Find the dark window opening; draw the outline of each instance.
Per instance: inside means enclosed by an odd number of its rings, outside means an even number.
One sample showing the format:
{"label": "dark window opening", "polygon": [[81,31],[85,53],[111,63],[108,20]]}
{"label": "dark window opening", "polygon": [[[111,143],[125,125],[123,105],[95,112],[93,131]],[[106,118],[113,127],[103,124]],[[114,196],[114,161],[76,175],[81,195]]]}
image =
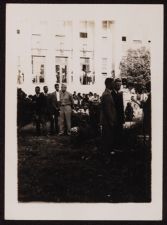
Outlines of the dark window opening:
{"label": "dark window opening", "polygon": [[126,36],[122,36],[122,41],[125,41],[126,43]]}
{"label": "dark window opening", "polygon": [[87,33],[85,32],[80,32],[80,38],[87,38]]}

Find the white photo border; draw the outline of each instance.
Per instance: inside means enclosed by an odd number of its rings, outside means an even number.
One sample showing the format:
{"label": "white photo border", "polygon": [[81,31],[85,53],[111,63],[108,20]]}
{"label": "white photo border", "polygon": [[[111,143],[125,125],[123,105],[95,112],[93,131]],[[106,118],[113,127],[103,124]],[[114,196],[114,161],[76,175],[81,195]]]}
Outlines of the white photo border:
{"label": "white photo border", "polygon": [[[163,161],[163,4],[133,5],[95,5],[87,4],[83,5],[77,4],[72,5],[30,4],[6,4],[6,65],[5,120],[5,219],[12,220],[100,220],[158,220],[162,220],[162,189],[163,175],[162,171]],[[55,15],[60,18],[64,18],[64,14],[67,18],[75,16],[79,18],[92,18],[92,14],[99,17],[109,17],[112,11],[116,15],[116,11],[120,16],[128,15],[133,17],[140,16],[141,10],[143,17],[146,13],[148,18],[153,22],[150,24],[152,33],[151,50],[151,70],[152,92],[152,203],[36,203],[19,203],[17,189],[17,164],[18,160],[17,149],[17,126],[16,122],[17,108],[16,99],[17,101],[16,70],[16,50],[17,46],[15,46],[16,40],[12,34],[16,31],[17,20],[22,16],[35,13],[37,9],[39,14],[46,11],[51,12],[56,11]],[[84,15],[84,6],[87,13]],[[63,16],[61,13],[63,10]]]}

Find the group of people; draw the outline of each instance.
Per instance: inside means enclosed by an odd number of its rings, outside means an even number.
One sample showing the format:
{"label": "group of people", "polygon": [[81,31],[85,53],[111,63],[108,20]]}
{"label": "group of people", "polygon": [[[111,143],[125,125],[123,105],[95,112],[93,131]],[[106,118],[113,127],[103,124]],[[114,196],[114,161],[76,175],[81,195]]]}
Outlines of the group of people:
{"label": "group of people", "polygon": [[[112,149],[117,148],[121,148],[122,143],[123,144],[122,140],[123,130],[123,125],[125,122],[125,115],[129,113],[129,118],[127,119],[131,120],[133,116],[133,110],[130,102],[128,102],[125,112],[124,113],[123,97],[123,93],[124,92],[120,91],[121,87],[121,80],[119,79],[106,78],[105,83],[106,88],[102,95],[101,102],[101,118],[102,132],[102,136],[104,152],[109,153]],[[143,133],[145,137],[146,132],[151,138],[151,95],[150,93],[151,89],[150,82],[148,82],[146,86],[148,95],[148,97],[146,101],[140,101],[142,102],[137,101],[132,97],[132,102],[134,102],[140,106],[143,110],[144,115],[143,120],[143,129],[144,127]]]}
{"label": "group of people", "polygon": [[[44,86],[43,88],[43,92],[42,93],[39,86],[35,86],[35,95],[34,95],[30,97],[32,102],[34,118],[34,122],[36,127],[36,131],[37,135],[41,135],[41,132],[48,134],[57,134],[61,135],[65,133],[66,130],[67,135],[70,135],[71,127],[71,117],[72,109],[74,106],[73,95],[68,92],[67,91],[67,86],[64,84],[61,85],[61,90],[59,90],[59,84],[55,84],[55,91],[52,93],[48,93],[48,86]],[[50,124],[49,131],[47,127],[47,122],[51,123]]]}
{"label": "group of people", "polygon": [[[95,93],[90,92],[87,94],[76,93],[70,94],[67,90],[67,86],[64,84],[61,85],[61,91],[59,88],[59,84],[55,84],[55,91],[52,93],[48,93],[48,87],[46,86],[43,87],[43,92],[41,92],[39,86],[35,87],[35,95],[31,96],[34,114],[34,119],[36,130],[37,135],[40,135],[42,131],[48,134],[52,134],[65,135],[63,134],[71,135],[71,131],[72,123],[73,121],[73,126],[79,126],[79,119],[84,118],[88,123],[88,119],[91,115],[90,123],[96,118],[96,122],[94,123],[94,127],[98,125],[102,127],[102,136],[104,141],[104,145],[107,149],[111,145],[119,146],[121,137],[122,135],[123,125],[125,121],[124,105],[123,100],[123,93],[124,92],[120,91],[122,83],[120,79],[107,78],[105,82],[106,88],[104,92],[101,97]],[[96,106],[96,112],[100,107],[100,112],[98,115],[92,114],[93,110]],[[49,128],[46,126],[49,121]],[[71,119],[73,118],[77,119],[74,121]]]}
{"label": "group of people", "polygon": [[109,152],[116,146],[117,148],[120,144],[121,137],[122,135],[123,125],[125,121],[124,112],[123,98],[123,94],[124,93],[120,92],[121,86],[121,80],[119,79],[113,80],[115,79],[110,78],[106,78],[105,83],[106,88],[102,95],[101,102],[101,117],[102,133],[102,137],[104,150],[105,152]]}
{"label": "group of people", "polygon": [[[105,83],[106,88],[101,97],[96,93],[89,92],[88,94],[83,94],[74,92],[73,94],[69,93],[65,84],[61,84],[61,90],[59,84],[55,83],[55,90],[53,93],[49,93],[48,86],[43,86],[43,93],[38,85],[35,88],[35,95],[29,95],[28,97],[31,107],[28,107],[32,113],[33,121],[36,128],[36,134],[39,135],[43,134],[48,135],[56,134],[57,135],[71,135],[71,127],[78,127],[82,124],[87,123],[95,132],[100,128],[102,136],[103,146],[106,152],[107,151],[112,148],[120,148],[123,132],[123,126],[126,121],[132,121],[134,116],[133,108],[131,104],[135,102],[139,107],[143,109],[144,115],[143,121],[145,125],[145,132],[151,136],[151,104],[150,87],[150,83],[147,84],[148,96],[147,101],[137,101],[132,97],[131,102],[128,102],[126,108],[124,106],[124,97],[121,89],[122,85],[121,79],[106,78]],[[18,109],[18,113],[22,107],[21,103]],[[18,119],[21,117],[19,114]]]}
{"label": "group of people", "polygon": [[[49,93],[48,86],[43,86],[43,93],[38,85],[35,88],[35,95],[29,95],[28,98],[25,98],[26,93],[25,95],[19,88],[18,93],[18,111],[19,113],[23,107],[25,113],[26,109],[23,104],[25,99],[28,100],[28,110],[32,112],[33,122],[36,128],[36,134],[39,135],[43,134],[44,135],[53,135],[51,134],[64,135],[64,134],[71,135],[71,126],[79,126],[80,121],[84,118],[88,121],[90,116],[92,112],[95,107],[99,106],[100,100],[100,96],[95,93],[90,92],[87,94],[76,93],[75,90],[73,94],[72,94],[67,91],[67,86],[64,84],[61,85],[61,91],[59,84],[55,84],[55,92]],[[18,119],[21,119],[22,115],[18,114]],[[21,100],[19,105],[19,99]]]}

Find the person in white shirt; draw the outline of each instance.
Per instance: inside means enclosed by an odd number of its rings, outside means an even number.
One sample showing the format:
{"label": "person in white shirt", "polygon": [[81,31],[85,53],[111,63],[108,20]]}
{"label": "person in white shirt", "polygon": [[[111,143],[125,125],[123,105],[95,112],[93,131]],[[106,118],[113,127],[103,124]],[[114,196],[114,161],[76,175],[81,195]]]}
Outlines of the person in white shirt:
{"label": "person in white shirt", "polygon": [[67,86],[64,84],[61,85],[60,98],[60,113],[59,120],[60,128],[59,135],[63,135],[65,134],[65,130],[67,131],[67,135],[70,135],[71,133],[71,119],[72,109],[74,106],[73,97],[71,93],[67,92]]}

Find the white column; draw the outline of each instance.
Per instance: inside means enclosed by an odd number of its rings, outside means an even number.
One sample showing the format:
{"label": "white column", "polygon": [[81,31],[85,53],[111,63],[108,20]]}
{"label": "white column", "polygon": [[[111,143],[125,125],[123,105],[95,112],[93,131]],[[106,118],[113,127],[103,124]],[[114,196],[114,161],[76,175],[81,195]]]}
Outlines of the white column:
{"label": "white column", "polygon": [[31,25],[28,19],[25,19],[22,23],[20,33],[20,39],[21,55],[22,65],[24,76],[23,90],[28,94],[34,94],[34,86],[32,82],[32,70],[31,53]]}
{"label": "white column", "polygon": [[112,56],[111,61],[112,61],[111,64],[112,62],[111,71],[114,70],[115,72],[115,21],[112,21],[111,30],[111,35],[112,49],[111,58]]}
{"label": "white column", "polygon": [[53,92],[54,90],[54,86],[56,82],[55,65],[55,58],[56,54],[55,47],[55,36],[54,29],[53,29],[51,21],[48,21],[48,32],[47,37],[48,35],[47,42],[47,56],[46,54],[47,59],[46,78],[46,85],[48,85],[49,91],[49,92]]}
{"label": "white column", "polygon": [[114,56],[115,62],[115,76],[118,77],[119,77],[120,73],[119,67],[122,55],[122,40],[121,29],[121,25],[119,21],[116,21],[115,23],[114,32],[115,30],[114,37],[114,52],[115,58]]}
{"label": "white column", "polygon": [[94,33],[95,41],[94,57],[95,69],[95,85],[94,89],[95,89],[97,93],[101,94],[104,89],[104,80],[102,79],[101,68],[102,63],[101,54],[102,45],[101,44],[101,36],[102,26],[101,22],[103,22],[100,20],[96,20],[95,25],[95,35]]}
{"label": "white column", "polygon": [[80,72],[80,57],[79,40],[79,21],[75,20],[74,19],[72,23],[73,25],[73,38],[72,42],[73,54],[73,59],[71,63],[71,72],[73,72],[73,81],[70,86],[70,91],[74,91],[74,90],[78,92],[80,88],[79,89],[80,85],[80,79],[79,81]]}

